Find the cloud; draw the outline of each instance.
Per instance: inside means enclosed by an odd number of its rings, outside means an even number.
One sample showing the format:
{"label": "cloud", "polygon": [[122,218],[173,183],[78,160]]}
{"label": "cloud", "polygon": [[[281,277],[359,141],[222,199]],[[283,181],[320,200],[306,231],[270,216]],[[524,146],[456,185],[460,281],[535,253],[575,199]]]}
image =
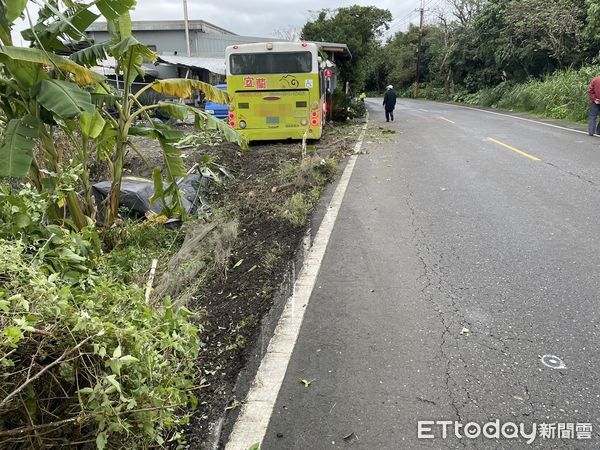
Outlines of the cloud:
{"label": "cloud", "polygon": [[[311,12],[318,11],[325,8],[334,9],[358,4],[364,6],[369,6],[373,4],[372,0],[358,0],[351,2],[346,2],[338,0],[310,0],[289,2],[277,0],[255,0],[251,1],[229,0],[221,0],[217,2],[207,2],[196,0],[188,0],[189,19],[202,19],[241,35],[273,37],[275,31],[290,28],[301,28],[312,16]],[[133,14],[134,20],[174,20],[183,18],[183,0],[138,0],[138,5]],[[390,10],[395,20],[392,25],[398,25],[400,21],[412,13],[418,4],[417,0],[386,0],[377,2],[377,7]],[[408,24],[404,19],[402,25]],[[417,14],[411,14],[416,18]]]}
{"label": "cloud", "polygon": [[[374,0],[357,0],[353,1],[327,0],[284,1],[278,0],[219,0],[211,2],[196,0],[188,0],[189,19],[202,19],[240,35],[267,37],[276,37],[277,30],[301,29],[314,13],[323,9],[334,9],[353,5],[372,6]],[[183,20],[183,0],[138,0],[136,9],[132,13],[133,20]],[[375,6],[382,9],[387,9],[393,14],[392,31],[406,30],[410,21],[417,22],[418,14],[415,9],[418,5],[419,0],[381,0]],[[18,33],[29,26],[22,20],[15,28],[13,34],[16,45],[24,45]],[[428,0],[426,4],[432,5],[444,2],[444,0]],[[37,8],[32,6],[31,11],[35,17]]]}

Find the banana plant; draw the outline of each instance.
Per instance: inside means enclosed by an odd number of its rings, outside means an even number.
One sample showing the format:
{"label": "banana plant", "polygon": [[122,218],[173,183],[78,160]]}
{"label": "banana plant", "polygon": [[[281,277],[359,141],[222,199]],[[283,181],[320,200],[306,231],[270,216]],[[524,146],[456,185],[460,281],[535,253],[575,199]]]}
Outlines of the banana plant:
{"label": "banana plant", "polygon": [[[33,30],[37,45],[30,48],[13,47],[11,33],[14,21],[27,12],[27,0],[0,0],[0,32],[0,107],[6,125],[3,142],[0,148],[0,176],[29,177],[38,189],[51,191],[56,187],[55,182],[64,166],[64,150],[56,145],[55,130],[75,121],[85,112],[91,113],[94,109],[89,92],[83,88],[98,83],[103,78],[88,69],[41,46],[38,34]],[[89,224],[75,190],[67,194],[66,202],[74,227],[80,229]],[[54,204],[49,212],[57,221],[65,215],[61,211],[63,204]],[[90,17],[86,21],[77,23],[81,27],[88,27]]]}
{"label": "banana plant", "polygon": [[[227,94],[204,82],[188,79],[178,79],[158,80],[151,82],[134,94],[131,89],[135,78],[144,76],[143,67],[144,61],[154,62],[158,56],[146,46],[135,39],[131,32],[131,21],[128,10],[113,20],[109,20],[108,25],[112,39],[111,45],[105,46],[103,51],[100,46],[84,55],[75,54],[73,58],[81,60],[88,59],[95,54],[101,55],[104,51],[115,59],[123,81],[122,90],[116,102],[118,113],[117,119],[107,116],[107,125],[104,131],[109,142],[114,139],[114,153],[112,159],[112,183],[108,198],[105,221],[107,225],[112,224],[117,217],[125,151],[130,144],[129,138],[130,134],[142,134],[158,140],[163,150],[164,164],[164,175],[157,169],[153,171],[155,191],[154,200],[161,197],[168,213],[186,216],[177,184],[178,178],[183,177],[186,173],[180,150],[172,144],[181,139],[179,133],[169,127],[151,120],[150,114],[154,109],[166,109],[175,117],[186,119],[190,113],[196,117],[195,123],[199,126],[211,126],[220,130],[229,141],[236,142],[244,148],[248,147],[244,138],[223,122],[217,120],[201,111],[183,104],[160,102],[143,106],[139,99],[146,91],[151,89],[157,92],[181,98],[189,98],[197,91],[201,91],[210,99],[221,102],[230,102]],[[145,119],[149,127],[133,127],[137,119]],[[163,184],[163,175],[166,182],[166,189]]]}
{"label": "banana plant", "polygon": [[[156,60],[157,55],[132,35],[130,12],[136,0],[97,0],[93,2],[77,2],[70,0],[35,0],[42,5],[37,23],[21,34],[31,42],[31,48],[13,47],[10,34],[13,20],[27,13],[27,0],[0,0],[0,34],[0,107],[6,123],[4,142],[0,147],[0,176],[28,176],[38,189],[52,189],[53,180],[67,162],[62,148],[56,146],[55,133],[58,128],[77,151],[70,157],[83,167],[81,182],[84,191],[81,197],[74,191],[67,196],[67,205],[76,228],[82,228],[90,221],[85,217],[94,215],[94,206],[87,164],[92,151],[98,151],[97,157],[108,167],[113,178],[110,193],[103,207],[106,227],[112,225],[117,218],[125,152],[128,146],[133,148],[129,135],[144,134],[160,141],[164,157],[164,171],[154,170],[155,198],[162,198],[170,213],[185,215],[177,182],[186,173],[180,151],[172,144],[182,137],[175,131],[150,119],[151,112],[157,108],[167,109],[172,115],[183,119],[192,114],[198,127],[211,127],[219,129],[227,139],[246,149],[246,141],[226,124],[199,110],[180,104],[161,102],[151,105],[141,105],[140,96],[149,89],[176,97],[187,98],[200,89],[208,99],[224,103],[229,101],[227,94],[203,82],[186,79],[158,80],[147,85],[136,94],[131,90],[135,79],[144,76],[143,62]],[[66,40],[86,39],[85,29],[100,16],[89,10],[94,4],[106,20],[111,38],[108,42],[94,43],[67,58],[55,54],[64,49]],[[118,74],[124,80],[118,92],[103,78],[89,69],[110,56],[116,60]],[[137,119],[144,119],[148,127],[136,127]],[[54,205],[56,217],[60,217],[62,204]],[[117,110],[116,116],[109,110]]]}

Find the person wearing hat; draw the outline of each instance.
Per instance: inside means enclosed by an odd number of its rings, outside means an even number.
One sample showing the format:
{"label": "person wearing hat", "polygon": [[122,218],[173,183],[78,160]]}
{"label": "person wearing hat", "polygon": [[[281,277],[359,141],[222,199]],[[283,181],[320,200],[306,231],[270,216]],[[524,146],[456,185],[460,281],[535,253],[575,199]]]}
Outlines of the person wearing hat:
{"label": "person wearing hat", "polygon": [[394,120],[393,113],[395,107],[396,101],[396,94],[393,89],[393,85],[388,85],[385,92],[383,100],[383,104],[385,111],[386,122],[392,121]]}

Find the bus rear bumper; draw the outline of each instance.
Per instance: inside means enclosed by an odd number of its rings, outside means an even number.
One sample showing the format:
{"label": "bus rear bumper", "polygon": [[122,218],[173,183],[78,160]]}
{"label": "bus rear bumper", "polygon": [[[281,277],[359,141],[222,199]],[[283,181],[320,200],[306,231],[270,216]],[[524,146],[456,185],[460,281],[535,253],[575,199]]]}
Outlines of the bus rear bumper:
{"label": "bus rear bumper", "polygon": [[[304,134],[306,130],[305,128],[301,129],[285,129],[276,128],[272,129],[255,129],[257,130],[249,129],[236,129],[236,131],[244,136],[248,142],[264,140],[281,140],[290,139],[299,140],[303,139]],[[319,128],[314,128],[310,127],[307,136],[308,139],[319,139],[322,134],[322,130]]]}

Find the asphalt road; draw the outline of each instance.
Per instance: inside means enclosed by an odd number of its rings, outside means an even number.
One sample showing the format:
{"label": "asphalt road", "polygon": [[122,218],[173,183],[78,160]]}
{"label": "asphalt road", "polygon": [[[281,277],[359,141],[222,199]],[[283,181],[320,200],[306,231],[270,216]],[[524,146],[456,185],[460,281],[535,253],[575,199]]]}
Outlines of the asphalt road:
{"label": "asphalt road", "polygon": [[[600,448],[600,269],[600,140],[581,133],[451,105],[403,100],[397,105],[395,122],[385,123],[379,100],[369,99],[371,130],[394,129],[383,143],[369,131],[344,199],[263,444],[262,449],[522,448],[527,446],[524,439],[441,438],[441,427],[433,427],[434,439],[417,439],[418,420],[507,423],[537,424],[538,435],[531,448]],[[573,423],[573,438],[566,424],[562,439],[541,439],[540,423]],[[577,423],[592,423],[591,440],[585,440],[585,425],[576,432]],[[299,380],[312,381],[306,388]]]}

